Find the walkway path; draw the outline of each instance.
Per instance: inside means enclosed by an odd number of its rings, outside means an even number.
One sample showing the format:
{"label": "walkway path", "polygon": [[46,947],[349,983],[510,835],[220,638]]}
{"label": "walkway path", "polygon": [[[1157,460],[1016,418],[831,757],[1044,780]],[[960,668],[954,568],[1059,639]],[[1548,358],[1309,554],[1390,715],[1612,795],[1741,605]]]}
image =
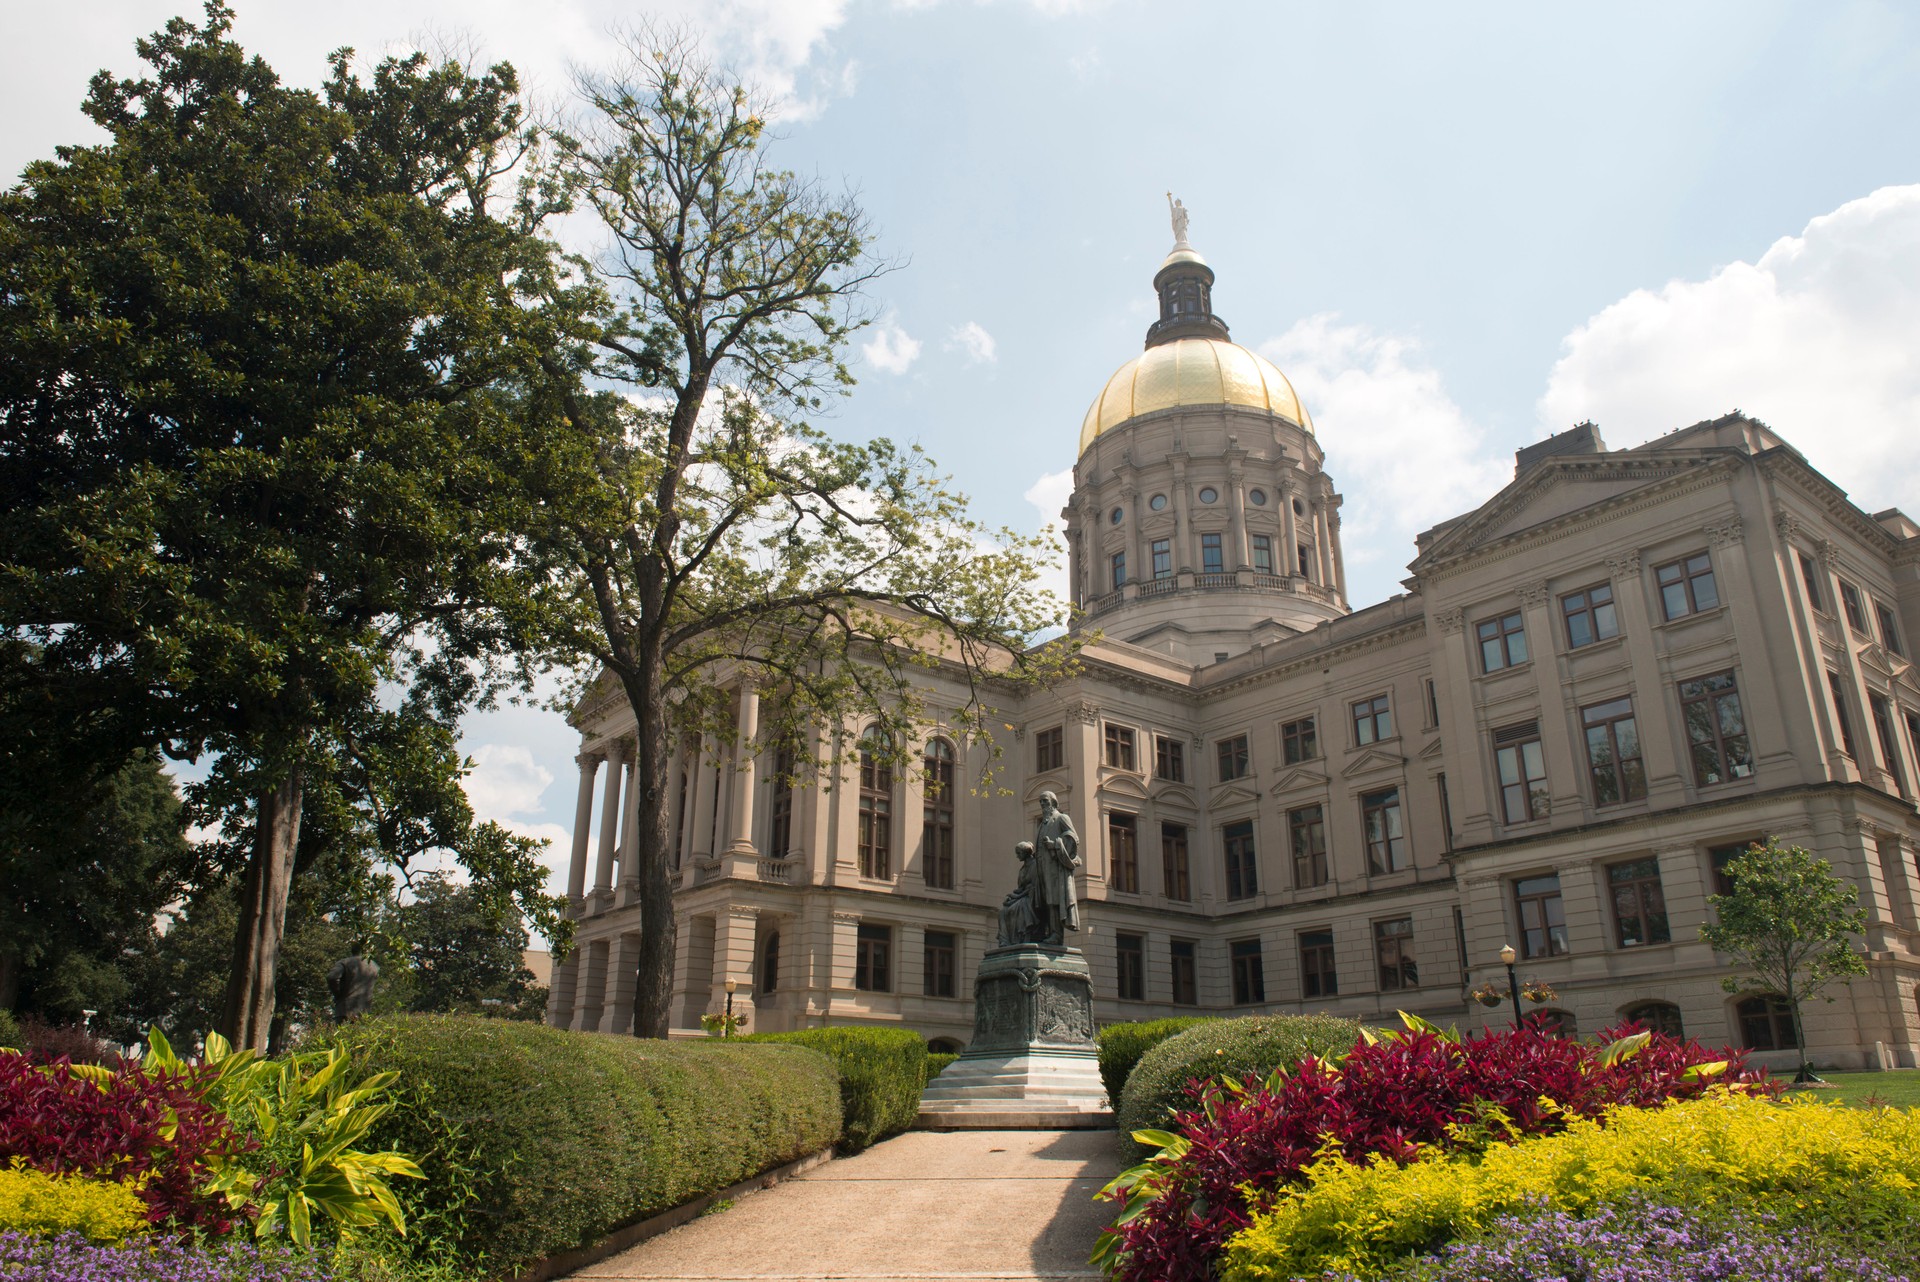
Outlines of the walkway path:
{"label": "walkway path", "polygon": [[1113,1207],[1091,1202],[1092,1195],[1121,1168],[1123,1155],[1115,1132],[974,1131],[949,1133],[909,1132],[852,1158],[836,1160],[571,1275],[578,1282],[786,1279],[795,1282],[1046,1282],[1100,1277],[1085,1261]]}

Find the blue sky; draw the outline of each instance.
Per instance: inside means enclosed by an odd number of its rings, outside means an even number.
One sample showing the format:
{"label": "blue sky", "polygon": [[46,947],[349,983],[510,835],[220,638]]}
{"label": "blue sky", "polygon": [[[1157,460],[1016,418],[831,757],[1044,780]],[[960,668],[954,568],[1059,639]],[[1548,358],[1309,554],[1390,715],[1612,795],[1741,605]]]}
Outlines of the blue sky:
{"label": "blue sky", "polygon": [[[858,191],[898,269],[872,291],[880,322],[857,342],[859,387],[826,423],[834,432],[918,441],[949,469],[985,518],[1030,529],[1059,509],[1084,409],[1112,369],[1137,351],[1153,311],[1149,277],[1170,243],[1164,193],[1171,188],[1192,210],[1192,240],[1219,272],[1214,301],[1239,341],[1275,359],[1307,400],[1343,494],[1351,595],[1363,605],[1397,591],[1416,531],[1485,499],[1511,476],[1512,450],[1590,415],[1616,447],[1737,407],[1773,423],[1867,508],[1920,505],[1920,217],[1920,11],[1888,4],[1322,5],[1045,0],[674,0],[648,11],[693,23],[713,47],[782,101],[780,160]],[[553,107],[565,108],[570,66],[602,66],[614,52],[607,29],[644,11],[597,0],[345,0],[324,6],[240,3],[236,34],[296,83],[317,80],[326,50],[348,43],[368,54],[451,35],[518,64]],[[75,108],[93,69],[134,70],[131,44],[181,5],[99,0],[84,6],[9,6],[0,171],[92,134]],[[479,810],[558,840],[552,863],[563,863],[576,742],[555,714],[511,708],[468,724]]]}

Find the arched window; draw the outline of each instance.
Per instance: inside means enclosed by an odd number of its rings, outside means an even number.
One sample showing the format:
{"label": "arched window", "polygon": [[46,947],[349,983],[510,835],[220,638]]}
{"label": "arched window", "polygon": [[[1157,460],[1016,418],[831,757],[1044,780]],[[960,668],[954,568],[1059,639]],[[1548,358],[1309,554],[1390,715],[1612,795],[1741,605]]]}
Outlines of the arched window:
{"label": "arched window", "polygon": [[891,876],[892,817],[893,803],[893,770],[886,758],[888,749],[876,730],[871,730],[863,737],[860,755],[858,850],[861,875],[883,880]]}
{"label": "arched window", "polygon": [[779,968],[780,936],[776,930],[767,936],[762,951],[759,980],[757,986],[756,996],[774,993],[778,990]]}
{"label": "arched window", "polygon": [[1791,1007],[1783,998],[1775,995],[1758,995],[1741,1000],[1735,1006],[1735,1014],[1739,1026],[1742,1044],[1747,1049],[1757,1051],[1781,1050],[1795,1048],[1798,1044]]}
{"label": "arched window", "polygon": [[923,874],[926,885],[933,888],[952,889],[955,884],[955,754],[953,746],[942,737],[929,740],[924,758],[925,800],[922,854]]}
{"label": "arched window", "polygon": [[935,1038],[928,1041],[928,1052],[932,1054],[957,1054],[962,1050],[961,1045],[957,1040],[949,1038]]}
{"label": "arched window", "polygon": [[1648,1030],[1678,1039],[1685,1038],[1680,1009],[1670,1002],[1656,1001],[1647,1001],[1630,1006],[1623,1011],[1623,1018]]}
{"label": "arched window", "polygon": [[770,782],[772,793],[770,809],[767,854],[773,858],[785,858],[793,853],[793,824],[795,789],[791,781],[794,773],[795,757],[791,746],[781,745],[775,752],[773,776]]}

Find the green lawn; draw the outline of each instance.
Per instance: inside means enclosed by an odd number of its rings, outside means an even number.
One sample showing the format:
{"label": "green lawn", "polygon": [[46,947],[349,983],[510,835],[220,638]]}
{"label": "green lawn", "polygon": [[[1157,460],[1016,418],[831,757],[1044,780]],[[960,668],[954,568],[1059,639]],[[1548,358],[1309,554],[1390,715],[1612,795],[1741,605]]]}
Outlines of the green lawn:
{"label": "green lawn", "polygon": [[1835,1071],[1824,1071],[1819,1075],[1831,1084],[1831,1089],[1816,1090],[1818,1097],[1852,1105],[1883,1104],[1901,1107],[1920,1107],[1920,1070],[1872,1071]]}

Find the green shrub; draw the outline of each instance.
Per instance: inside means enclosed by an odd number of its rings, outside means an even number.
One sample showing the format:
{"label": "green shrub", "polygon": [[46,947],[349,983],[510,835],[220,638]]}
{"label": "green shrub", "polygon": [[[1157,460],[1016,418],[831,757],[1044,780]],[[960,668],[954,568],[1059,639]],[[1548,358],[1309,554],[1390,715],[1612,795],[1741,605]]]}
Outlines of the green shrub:
{"label": "green shrub", "polygon": [[1289,1068],[1309,1054],[1323,1057],[1344,1054],[1360,1038],[1360,1025],[1354,1021],[1325,1015],[1297,1016],[1277,1015],[1218,1020],[1198,1025],[1158,1043],[1143,1055],[1125,1084],[1115,1116],[1121,1134],[1164,1126],[1173,1113],[1189,1106],[1186,1086],[1191,1080],[1228,1076],[1237,1079],[1248,1073],[1266,1074],[1278,1068]]}
{"label": "green shrub", "polygon": [[0,1168],[0,1231],[19,1231],[39,1236],[79,1233],[92,1243],[116,1244],[146,1227],[145,1205],[134,1185],[75,1175],[50,1174],[22,1166],[17,1158],[13,1165]]}
{"label": "green shrub", "polygon": [[927,1045],[918,1033],[906,1029],[859,1026],[846,1026],[754,1035],[735,1041],[801,1044],[829,1055],[839,1070],[843,1119],[839,1147],[842,1153],[855,1153],[909,1128],[916,1117],[926,1076]]}
{"label": "green shrub", "polygon": [[1147,1021],[1115,1023],[1099,1030],[1095,1038],[1101,1076],[1110,1104],[1117,1106],[1125,1084],[1141,1057],[1150,1049],[1172,1036],[1198,1024],[1219,1022],[1218,1017],[1202,1016],[1186,1016]]}
{"label": "green shrub", "polygon": [[10,1010],[0,1006],[0,1048],[22,1050],[26,1049],[26,1040],[18,1022]]}
{"label": "green shrub", "polygon": [[955,1053],[941,1053],[929,1052],[926,1057],[926,1064],[924,1078],[924,1082],[930,1082],[960,1057]]}
{"label": "green shrub", "polygon": [[746,1045],[741,1040],[676,1043],[564,1031],[532,1023],[461,1016],[388,1016],[358,1021],[335,1032],[330,1040],[349,1049],[362,1072],[396,1072],[397,1107],[378,1122],[365,1146],[396,1149],[414,1156],[426,1178],[396,1186],[409,1226],[404,1248],[420,1260],[456,1260],[493,1275],[508,1276],[536,1259],[593,1243],[619,1226],[660,1212],[832,1144],[841,1123],[833,1068],[825,1057],[802,1048]]}

